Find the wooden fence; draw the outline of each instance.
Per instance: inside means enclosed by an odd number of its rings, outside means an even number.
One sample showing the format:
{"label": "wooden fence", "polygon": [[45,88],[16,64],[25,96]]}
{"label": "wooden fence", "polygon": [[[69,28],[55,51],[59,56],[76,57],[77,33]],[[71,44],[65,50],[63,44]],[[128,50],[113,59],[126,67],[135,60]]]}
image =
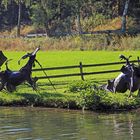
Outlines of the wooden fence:
{"label": "wooden fence", "polygon": [[[69,69],[79,69],[79,73],[64,74],[58,75],[41,76],[36,78],[40,79],[55,78],[69,77],[76,76],[80,76],[82,80],[84,80],[84,76],[89,75],[101,74],[110,73],[120,72],[121,71],[117,69],[113,70],[102,71],[90,72],[85,72],[84,73],[83,68],[94,67],[106,66],[115,65],[125,64],[127,62],[117,62],[109,63],[93,64],[82,64],[82,62],[80,62],[79,65],[68,66],[56,67],[45,68],[39,69],[34,69],[32,70],[33,72],[44,71],[60,70]],[[129,61],[132,63],[138,62],[138,60],[132,60],[134,61]]]}

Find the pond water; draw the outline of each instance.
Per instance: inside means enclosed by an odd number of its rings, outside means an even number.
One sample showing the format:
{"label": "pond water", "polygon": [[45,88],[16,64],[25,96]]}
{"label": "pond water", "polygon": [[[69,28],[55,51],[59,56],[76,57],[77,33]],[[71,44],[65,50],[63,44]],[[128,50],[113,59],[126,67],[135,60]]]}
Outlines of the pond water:
{"label": "pond water", "polygon": [[77,111],[60,110],[56,109],[34,108],[6,108],[0,107],[0,140],[113,140],[135,140],[140,139],[140,113],[138,112],[120,113],[112,114],[87,112]]}

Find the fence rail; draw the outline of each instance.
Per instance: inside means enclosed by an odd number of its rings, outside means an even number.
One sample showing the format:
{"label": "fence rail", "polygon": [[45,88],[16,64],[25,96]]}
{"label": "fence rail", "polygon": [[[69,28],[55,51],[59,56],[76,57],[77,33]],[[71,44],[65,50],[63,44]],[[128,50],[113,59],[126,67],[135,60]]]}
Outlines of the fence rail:
{"label": "fence rail", "polygon": [[[84,72],[83,68],[94,67],[108,66],[113,65],[118,65],[127,63],[125,62],[117,62],[109,63],[93,64],[85,64],[83,65],[81,61],[79,64],[80,65],[67,66],[55,67],[35,69],[31,70],[34,72],[44,71],[59,70],[70,69],[74,69],[78,68],[79,69],[79,73],[64,74],[58,75],[42,76],[36,77],[39,79],[55,78],[69,77],[80,76],[82,80],[84,80],[84,76],[89,75],[101,74],[110,73],[120,72],[120,70],[116,69],[118,70],[108,70],[104,71],[88,72]],[[139,60],[134,60],[129,62],[132,62],[130,63],[140,62]]]}

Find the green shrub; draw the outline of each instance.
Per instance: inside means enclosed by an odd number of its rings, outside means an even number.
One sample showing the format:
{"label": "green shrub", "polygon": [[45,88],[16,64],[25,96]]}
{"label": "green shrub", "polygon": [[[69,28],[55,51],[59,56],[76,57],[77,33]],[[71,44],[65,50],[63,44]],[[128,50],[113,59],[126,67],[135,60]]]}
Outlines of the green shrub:
{"label": "green shrub", "polygon": [[93,82],[89,81],[74,81],[70,84],[69,84],[68,88],[70,92],[79,92],[88,90],[93,88],[95,84]]}
{"label": "green shrub", "polygon": [[129,92],[123,93],[113,93],[107,92],[103,90],[100,89],[99,85],[93,82],[87,81],[82,81],[73,83],[69,86],[69,90],[72,92],[79,92],[80,96],[77,97],[77,105],[81,107],[82,108],[93,110],[124,110],[136,108],[138,107],[140,103],[139,98],[134,94],[132,98],[129,98]]}
{"label": "green shrub", "polygon": [[31,20],[32,20],[33,24],[37,30],[38,27],[39,28],[41,28],[45,30],[45,24],[47,17],[44,10],[43,9],[40,5],[36,3],[37,4],[35,4],[31,6],[32,12]]}
{"label": "green shrub", "polygon": [[93,15],[87,18],[83,19],[81,23],[82,25],[83,30],[87,32],[90,31],[91,31],[96,27],[100,25],[106,24],[107,22],[107,21],[106,17],[102,14],[98,13],[94,13]]}
{"label": "green shrub", "polygon": [[81,95],[81,106],[83,106],[88,109],[97,110],[123,110],[132,109],[137,107],[139,103],[138,100],[138,98],[136,97],[129,98],[127,92],[126,94],[122,93],[116,93],[116,94],[114,93],[106,92],[102,90],[101,90],[98,87],[94,88],[94,89],[83,92],[79,95]]}

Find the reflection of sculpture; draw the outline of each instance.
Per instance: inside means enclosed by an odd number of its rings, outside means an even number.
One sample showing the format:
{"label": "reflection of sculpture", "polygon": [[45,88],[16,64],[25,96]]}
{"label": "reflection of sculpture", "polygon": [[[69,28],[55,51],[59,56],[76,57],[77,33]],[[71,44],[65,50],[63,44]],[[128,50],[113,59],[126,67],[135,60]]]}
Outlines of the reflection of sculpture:
{"label": "reflection of sculpture", "polygon": [[125,135],[121,135],[125,137],[123,138],[122,136],[120,139],[124,139],[126,138],[126,139],[133,140],[134,138],[134,123],[132,118],[136,118],[136,117],[135,115],[130,113],[131,114],[127,113],[129,114],[122,114],[116,115],[116,114],[112,116],[114,128],[114,130],[113,128],[114,132],[117,136],[120,135],[121,131],[123,134],[127,134],[125,133],[129,134],[127,136],[127,138],[126,137],[126,135]]}
{"label": "reflection of sculpture", "polygon": [[122,66],[121,70],[121,74],[119,74],[116,78],[112,80],[108,80],[108,85],[107,83],[104,87],[104,89],[109,91],[117,93],[115,92],[118,92],[123,93],[127,91],[128,90],[130,90],[130,97],[133,91],[134,93],[135,91],[140,89],[140,66],[138,65],[139,66],[130,63],[129,60],[129,59],[131,56],[127,58],[123,55],[121,55],[120,58],[126,60],[126,65],[124,66]]}
{"label": "reflection of sculpture", "polygon": [[31,75],[32,71],[32,67],[35,61],[36,61],[35,57],[36,59],[36,54],[39,50],[41,48],[37,48],[34,52],[30,53],[28,53],[21,58],[24,59],[29,57],[29,59],[25,66],[24,66],[18,71],[13,71],[8,68],[7,61],[6,64],[6,70],[1,72],[0,73],[0,90],[4,89],[5,88],[10,92],[14,91],[17,88],[15,87],[26,81],[31,85],[34,90],[36,89],[36,84],[35,80],[32,79]]}

